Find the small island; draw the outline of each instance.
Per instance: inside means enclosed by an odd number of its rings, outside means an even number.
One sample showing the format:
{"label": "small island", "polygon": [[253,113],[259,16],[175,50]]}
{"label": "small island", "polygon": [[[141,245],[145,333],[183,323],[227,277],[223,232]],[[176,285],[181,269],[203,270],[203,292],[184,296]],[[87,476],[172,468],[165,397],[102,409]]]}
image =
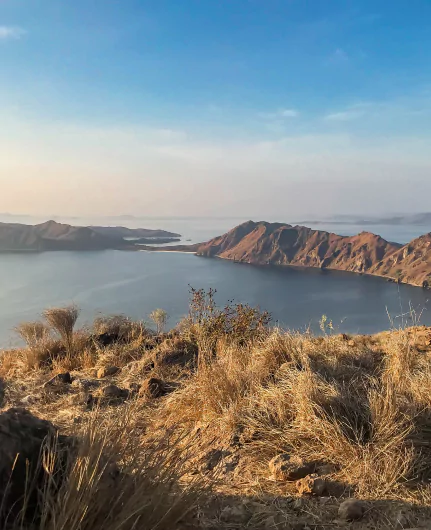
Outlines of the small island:
{"label": "small island", "polygon": [[31,252],[54,251],[88,251],[113,249],[122,250],[139,250],[141,245],[160,244],[179,242],[180,234],[166,231],[141,228],[132,229],[120,226],[109,227],[93,226],[73,226],[51,220],[41,224],[31,225],[12,223],[0,223],[0,252]]}

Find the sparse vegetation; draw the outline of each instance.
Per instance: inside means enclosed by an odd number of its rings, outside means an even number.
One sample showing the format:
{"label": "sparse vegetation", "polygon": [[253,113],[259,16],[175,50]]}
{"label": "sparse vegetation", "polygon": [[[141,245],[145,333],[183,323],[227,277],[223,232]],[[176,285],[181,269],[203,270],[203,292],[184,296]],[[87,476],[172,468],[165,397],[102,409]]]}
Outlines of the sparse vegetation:
{"label": "sparse vegetation", "polygon": [[[97,320],[89,331],[74,331],[77,311],[52,310],[47,320],[60,337],[60,342],[47,338],[38,323],[20,327],[19,332],[26,342],[26,348],[5,352],[0,356],[0,375],[4,380],[4,410],[24,405],[35,416],[49,420],[75,441],[60,479],[54,463],[60,454],[52,439],[41,454],[45,480],[38,503],[39,517],[30,524],[22,510],[13,523],[25,530],[56,530],[180,528],[293,528],[335,528],[347,505],[339,509],[342,501],[353,496],[364,504],[353,506],[361,518],[351,528],[368,529],[430,528],[431,517],[431,329],[423,327],[395,330],[370,337],[339,335],[322,319],[323,328],[332,331],[319,337],[271,328],[269,314],[239,303],[216,307],[214,291],[192,290],[190,314],[177,328],[167,333],[160,326],[155,333],[120,316]],[[20,361],[38,349],[42,340],[47,361],[34,365]],[[70,381],[62,372],[70,369]]]}
{"label": "sparse vegetation", "polygon": [[160,334],[164,332],[167,321],[168,316],[166,311],[160,308],[158,308],[151,312],[150,316],[149,314],[151,320],[156,324],[157,333]]}
{"label": "sparse vegetation", "polygon": [[79,314],[79,309],[74,305],[62,308],[51,308],[44,311],[44,317],[53,330],[60,336],[63,341],[69,356],[73,356],[73,333]]}

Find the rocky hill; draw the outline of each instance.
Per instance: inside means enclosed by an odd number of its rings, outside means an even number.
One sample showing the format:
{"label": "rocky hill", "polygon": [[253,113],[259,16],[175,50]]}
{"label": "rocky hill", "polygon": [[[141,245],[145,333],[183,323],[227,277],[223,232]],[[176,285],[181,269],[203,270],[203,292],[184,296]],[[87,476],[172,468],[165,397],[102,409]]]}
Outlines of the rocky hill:
{"label": "rocky hill", "polygon": [[401,282],[417,285],[421,285],[428,288],[431,287],[431,232],[415,239],[392,254],[386,257],[373,268],[373,273],[394,278]]}
{"label": "rocky hill", "polygon": [[[136,243],[142,242],[142,238],[149,238],[144,240],[146,244],[152,241],[162,243],[173,240],[175,234],[161,230],[131,229],[123,227],[81,227],[64,224],[52,220],[38,225],[29,225],[14,223],[0,223],[0,252],[9,252],[59,250],[67,250],[80,251],[112,249],[133,249]],[[126,238],[130,238],[129,242]]]}
{"label": "rocky hill", "polygon": [[294,226],[286,224],[248,221],[236,227],[227,233],[196,247],[196,253],[201,256],[216,257],[254,264],[266,264],[323,268],[384,276],[397,281],[427,287],[431,285],[431,234],[424,235],[405,245],[389,242],[377,235],[367,232],[363,232],[354,236],[342,236],[301,226]]}

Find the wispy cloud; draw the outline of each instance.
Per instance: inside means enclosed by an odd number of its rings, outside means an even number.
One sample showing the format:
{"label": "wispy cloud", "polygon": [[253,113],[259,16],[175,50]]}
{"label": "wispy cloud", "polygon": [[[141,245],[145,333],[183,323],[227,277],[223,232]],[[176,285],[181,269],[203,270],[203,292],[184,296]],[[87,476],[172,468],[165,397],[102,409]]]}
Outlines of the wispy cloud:
{"label": "wispy cloud", "polygon": [[280,117],[288,118],[289,117],[297,117],[299,113],[294,109],[283,109],[279,111]]}
{"label": "wispy cloud", "polygon": [[263,118],[264,119],[272,119],[270,120],[276,119],[291,118],[299,116],[299,112],[295,109],[289,108],[283,108],[273,112],[265,112],[259,113],[259,117]]}
{"label": "wispy cloud", "polygon": [[354,120],[362,116],[364,112],[357,110],[345,110],[347,111],[342,111],[328,114],[323,118],[326,119],[324,120],[341,122]]}
{"label": "wispy cloud", "polygon": [[25,35],[26,31],[23,29],[19,27],[9,26],[0,26],[0,40],[10,40],[15,39],[15,40],[19,39],[23,36]]}

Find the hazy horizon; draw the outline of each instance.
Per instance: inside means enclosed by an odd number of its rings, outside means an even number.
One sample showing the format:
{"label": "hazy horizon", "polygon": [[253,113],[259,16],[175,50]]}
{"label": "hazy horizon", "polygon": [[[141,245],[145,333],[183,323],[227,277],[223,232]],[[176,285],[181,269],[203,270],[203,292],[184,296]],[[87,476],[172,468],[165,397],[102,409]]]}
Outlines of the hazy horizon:
{"label": "hazy horizon", "polygon": [[172,0],[140,4],[131,0],[112,4],[96,0],[89,5],[83,0],[60,4],[55,0],[31,3],[16,0],[0,3],[0,60],[2,65],[0,95],[0,211],[36,216],[48,211],[63,216],[108,216],[121,215],[219,217],[287,218],[316,217],[337,213],[368,215],[426,211],[431,190],[431,63],[430,3],[420,0],[413,9],[402,1],[366,0],[359,3],[336,0],[310,6],[299,2],[276,2],[239,0],[235,3],[203,3],[187,0],[180,6]]}
{"label": "hazy horizon", "polygon": [[122,221],[134,221],[181,220],[185,221],[212,220],[231,220],[244,221],[251,220],[257,222],[262,221],[277,222],[324,221],[328,222],[333,221],[343,221],[350,222],[356,220],[372,221],[375,220],[390,220],[397,217],[413,217],[419,215],[431,215],[431,210],[427,211],[407,212],[391,212],[380,214],[376,212],[374,214],[334,212],[326,215],[308,214],[294,216],[288,213],[274,216],[274,214],[269,213],[265,215],[226,215],[222,216],[208,215],[195,216],[191,215],[187,216],[177,215],[168,216],[152,215],[148,216],[144,215],[121,214],[111,215],[97,215],[93,214],[71,215],[64,215],[56,213],[35,214],[21,213],[0,212],[0,222],[7,222],[8,219],[17,220],[22,223],[27,219],[33,221],[43,222],[52,220],[60,222],[71,221],[111,220]]}

